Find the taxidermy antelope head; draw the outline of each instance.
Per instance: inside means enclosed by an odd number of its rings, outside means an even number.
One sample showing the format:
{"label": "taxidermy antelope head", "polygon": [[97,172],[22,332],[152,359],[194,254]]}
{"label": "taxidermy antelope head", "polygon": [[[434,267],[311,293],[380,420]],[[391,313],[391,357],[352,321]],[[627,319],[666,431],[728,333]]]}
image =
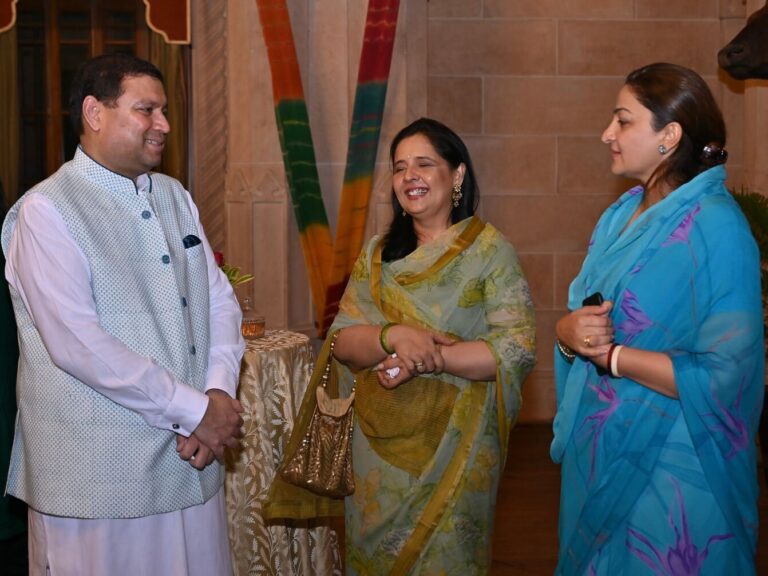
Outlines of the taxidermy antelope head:
{"label": "taxidermy antelope head", "polygon": [[719,66],[735,79],[768,79],[768,0],[765,6],[750,15],[744,28],[724,47],[718,53]]}

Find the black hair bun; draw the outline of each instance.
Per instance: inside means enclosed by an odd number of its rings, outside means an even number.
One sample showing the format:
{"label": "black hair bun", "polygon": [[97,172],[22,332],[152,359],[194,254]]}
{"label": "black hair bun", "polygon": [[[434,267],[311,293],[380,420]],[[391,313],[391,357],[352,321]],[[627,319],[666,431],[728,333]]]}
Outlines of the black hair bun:
{"label": "black hair bun", "polygon": [[716,144],[709,144],[704,146],[701,156],[701,159],[703,163],[711,167],[723,164],[728,160],[728,151]]}

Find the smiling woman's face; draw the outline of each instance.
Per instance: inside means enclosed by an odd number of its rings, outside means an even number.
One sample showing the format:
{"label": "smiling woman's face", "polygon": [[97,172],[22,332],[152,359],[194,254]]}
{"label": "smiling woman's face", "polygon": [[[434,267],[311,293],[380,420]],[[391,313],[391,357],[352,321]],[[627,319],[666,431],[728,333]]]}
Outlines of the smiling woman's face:
{"label": "smiling woman's face", "polygon": [[436,151],[427,137],[422,134],[416,134],[402,140],[396,148],[393,164],[393,188],[399,203],[407,213],[417,220],[424,221],[445,222],[449,227],[452,208],[452,190],[455,183],[461,184],[464,172],[464,164],[454,169]]}
{"label": "smiling woman's face", "polygon": [[610,146],[612,157],[611,170],[613,174],[646,182],[665,158],[658,150],[664,139],[662,131],[655,131],[652,126],[653,113],[640,103],[628,86],[624,86],[619,93],[611,122],[602,134],[602,141]]}

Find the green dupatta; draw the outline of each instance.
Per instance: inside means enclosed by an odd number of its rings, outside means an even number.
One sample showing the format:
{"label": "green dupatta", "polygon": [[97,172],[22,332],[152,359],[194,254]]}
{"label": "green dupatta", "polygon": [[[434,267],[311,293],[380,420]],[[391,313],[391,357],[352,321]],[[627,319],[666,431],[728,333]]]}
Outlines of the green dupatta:
{"label": "green dupatta", "polygon": [[[355,375],[348,369],[328,356],[330,338],[337,329],[356,324],[381,324],[392,321],[415,325],[446,333],[457,339],[472,338],[486,341],[497,362],[497,375],[495,384],[499,442],[503,458],[506,453],[508,433],[514,422],[519,405],[521,383],[533,364],[534,346],[533,312],[526,286],[521,301],[511,306],[486,309],[485,314],[490,328],[479,333],[463,333],[460,327],[442,327],[395,293],[403,287],[447,281],[457,273],[452,264],[462,273],[466,271],[460,257],[472,246],[476,254],[471,261],[500,260],[504,265],[493,271],[491,275],[510,274],[510,278],[497,278],[496,292],[502,291],[522,275],[511,247],[494,228],[473,217],[455,225],[439,240],[396,263],[389,263],[384,273],[381,261],[380,243],[375,237],[358,259],[342,303],[341,311],[320,353],[289,442],[285,454],[292,455],[305,433],[315,407],[315,390],[324,366],[328,361],[332,362],[332,379],[329,392],[333,395],[338,393],[340,381],[342,395],[347,395]],[[304,518],[343,515],[343,501],[319,496],[289,484],[276,477],[265,505],[265,518]],[[487,306],[496,298],[503,302],[506,297],[502,294],[483,295],[481,286],[471,285],[462,287],[458,305],[467,309],[474,305]],[[412,469],[403,461],[393,463],[412,473],[419,473],[428,458],[429,454],[416,457],[417,462]],[[356,411],[365,406],[365,392],[358,385]],[[453,382],[467,386],[469,381],[443,374],[441,381]],[[358,374],[358,382],[366,383],[366,374]],[[408,394],[404,394],[402,400],[408,403]],[[451,405],[456,394],[452,392],[450,398]],[[477,383],[474,387],[481,388],[486,384]],[[391,458],[379,452],[388,462]],[[389,454],[401,452],[395,448]]]}

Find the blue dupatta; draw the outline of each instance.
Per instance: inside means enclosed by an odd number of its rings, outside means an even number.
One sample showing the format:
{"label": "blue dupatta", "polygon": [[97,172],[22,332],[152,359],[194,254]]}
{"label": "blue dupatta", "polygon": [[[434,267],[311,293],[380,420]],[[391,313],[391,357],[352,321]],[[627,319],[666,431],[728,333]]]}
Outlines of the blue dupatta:
{"label": "blue dupatta", "polygon": [[727,561],[746,572],[752,571],[757,529],[757,495],[755,437],[762,403],[764,355],[758,252],[745,219],[724,185],[726,171],[720,166],[702,173],[641,214],[632,224],[623,229],[642,199],[642,187],[633,188],[607,209],[596,226],[582,270],[569,288],[569,309],[577,309],[585,296],[598,290],[615,305],[611,312],[616,342],[671,355],[680,399],[671,399],[625,378],[615,379],[597,373],[594,365],[578,357],[571,366],[555,350],[555,364],[558,408],[551,451],[552,459],[563,464],[558,574],[611,573],[688,574],[719,573],[714,564]]}

